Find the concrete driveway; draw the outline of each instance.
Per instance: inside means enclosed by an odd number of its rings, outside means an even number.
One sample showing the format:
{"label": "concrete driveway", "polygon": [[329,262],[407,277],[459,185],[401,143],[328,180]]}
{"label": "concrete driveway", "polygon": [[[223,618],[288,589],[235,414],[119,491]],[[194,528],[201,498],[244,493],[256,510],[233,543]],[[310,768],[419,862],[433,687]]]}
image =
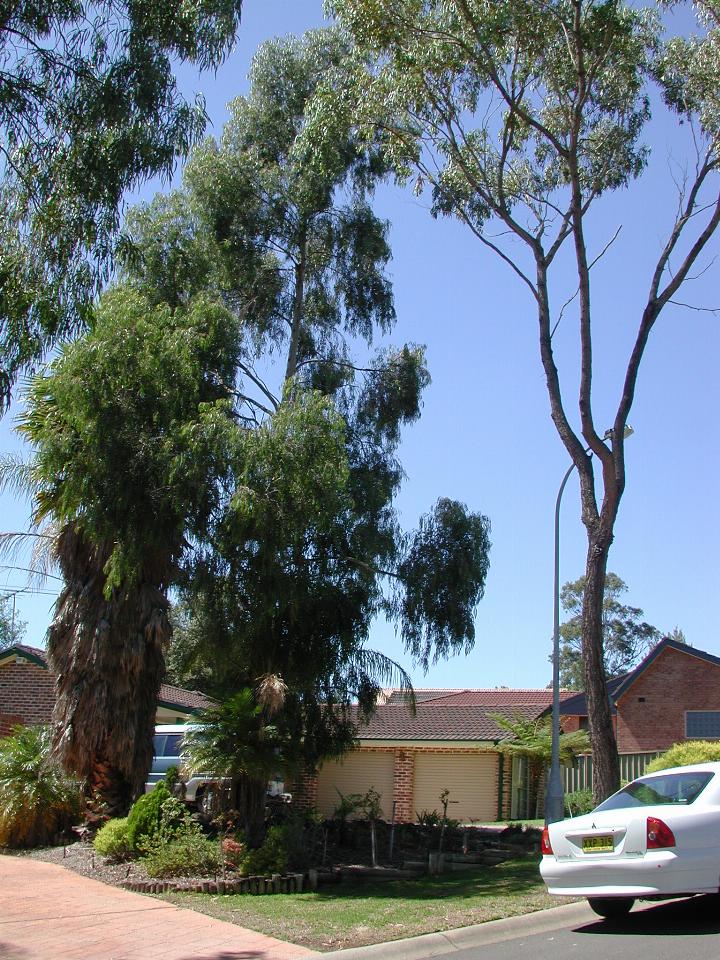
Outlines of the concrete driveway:
{"label": "concrete driveway", "polygon": [[123,890],[77,874],[60,866],[22,857],[0,856],[0,959],[5,960],[284,960],[319,955],[310,950],[138,894]]}

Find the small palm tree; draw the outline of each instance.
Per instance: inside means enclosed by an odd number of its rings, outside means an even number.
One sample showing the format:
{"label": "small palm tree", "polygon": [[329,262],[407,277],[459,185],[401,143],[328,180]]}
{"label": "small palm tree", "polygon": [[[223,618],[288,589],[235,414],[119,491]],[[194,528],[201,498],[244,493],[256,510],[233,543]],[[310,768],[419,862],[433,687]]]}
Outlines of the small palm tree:
{"label": "small palm tree", "polygon": [[[509,736],[499,741],[498,748],[505,753],[525,758],[528,762],[528,785],[530,798],[535,798],[536,812],[540,797],[539,787],[543,772],[550,764],[552,753],[552,721],[550,717],[530,718],[516,712],[510,717],[500,714],[489,714],[499,727],[507,731]],[[566,733],[561,732],[559,740],[560,762],[567,766],[571,766],[576,755],[590,751],[589,735],[585,730]]]}
{"label": "small palm tree", "polygon": [[12,735],[0,740],[0,846],[15,847],[39,846],[48,843],[59,833],[69,828],[80,812],[80,785],[65,775],[59,765],[51,756],[51,739],[49,727],[17,727]]}

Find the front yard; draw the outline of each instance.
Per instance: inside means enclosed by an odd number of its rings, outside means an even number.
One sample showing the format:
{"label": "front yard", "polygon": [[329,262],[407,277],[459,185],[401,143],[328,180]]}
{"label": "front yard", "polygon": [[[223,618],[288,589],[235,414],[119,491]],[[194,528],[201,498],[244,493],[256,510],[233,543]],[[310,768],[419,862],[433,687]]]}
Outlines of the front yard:
{"label": "front yard", "polygon": [[175,893],[163,895],[163,899],[321,952],[404,938],[532,912],[569,901],[548,896],[539,876],[537,857],[435,877],[425,876],[410,880],[378,881],[350,881],[321,887],[318,891],[291,895],[251,896]]}

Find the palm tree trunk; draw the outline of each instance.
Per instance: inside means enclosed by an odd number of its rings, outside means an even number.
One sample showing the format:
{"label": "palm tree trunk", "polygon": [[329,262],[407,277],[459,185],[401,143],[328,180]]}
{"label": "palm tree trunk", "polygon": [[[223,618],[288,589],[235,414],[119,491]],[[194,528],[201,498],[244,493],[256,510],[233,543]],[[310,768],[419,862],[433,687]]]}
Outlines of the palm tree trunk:
{"label": "palm tree trunk", "polygon": [[94,548],[72,523],[59,536],[57,554],[67,584],[57,602],[48,642],[50,665],[56,675],[56,699],[53,716],[53,747],[66,770],[82,780],[87,801],[112,816],[123,815],[143,788],[152,759],[152,742],[159,689],[164,673],[164,652],[172,631],[167,616],[168,601],[158,587],[144,575],[134,586],[104,595],[106,580],[103,570],[111,547]]}
{"label": "palm tree trunk", "polygon": [[259,780],[248,777],[243,777],[239,780],[237,795],[237,805],[244,834],[249,848],[253,849],[258,847],[262,844],[265,834],[265,807],[267,784],[266,780]]}

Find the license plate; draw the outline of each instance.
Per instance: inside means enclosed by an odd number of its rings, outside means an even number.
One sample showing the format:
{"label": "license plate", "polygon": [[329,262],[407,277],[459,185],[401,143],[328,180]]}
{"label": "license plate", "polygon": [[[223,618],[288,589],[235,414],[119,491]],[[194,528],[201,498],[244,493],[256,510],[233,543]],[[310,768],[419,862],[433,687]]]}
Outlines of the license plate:
{"label": "license plate", "polygon": [[582,848],[584,853],[596,853],[613,852],[614,848],[613,839],[613,835],[597,835],[584,837],[582,841]]}

